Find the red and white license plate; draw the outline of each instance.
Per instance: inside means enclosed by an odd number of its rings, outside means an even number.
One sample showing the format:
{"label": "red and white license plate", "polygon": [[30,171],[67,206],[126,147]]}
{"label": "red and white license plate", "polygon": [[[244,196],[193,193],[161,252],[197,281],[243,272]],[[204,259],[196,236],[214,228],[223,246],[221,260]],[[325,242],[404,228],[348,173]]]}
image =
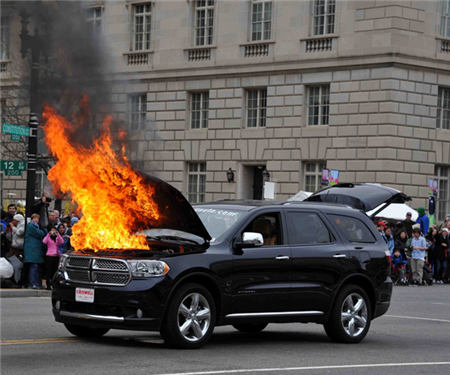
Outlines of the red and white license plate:
{"label": "red and white license plate", "polygon": [[78,302],[94,303],[94,289],[86,288],[76,288],[75,293],[75,300]]}

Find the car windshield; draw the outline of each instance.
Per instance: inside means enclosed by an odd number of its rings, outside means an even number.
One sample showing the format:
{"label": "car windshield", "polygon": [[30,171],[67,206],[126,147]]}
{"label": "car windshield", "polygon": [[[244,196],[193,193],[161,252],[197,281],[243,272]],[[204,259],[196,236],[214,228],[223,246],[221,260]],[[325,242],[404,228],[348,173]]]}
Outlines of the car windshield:
{"label": "car windshield", "polygon": [[237,222],[237,220],[245,214],[245,211],[241,211],[229,209],[216,208],[208,207],[194,207],[194,209],[200,218],[212,238],[211,242],[218,240],[221,236]]}

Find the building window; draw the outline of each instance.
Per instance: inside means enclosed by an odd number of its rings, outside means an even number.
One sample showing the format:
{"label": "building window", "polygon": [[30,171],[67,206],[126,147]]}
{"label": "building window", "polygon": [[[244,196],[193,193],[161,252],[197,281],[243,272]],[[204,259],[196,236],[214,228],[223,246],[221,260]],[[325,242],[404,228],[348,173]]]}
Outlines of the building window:
{"label": "building window", "polygon": [[444,220],[446,215],[449,213],[450,206],[449,201],[450,196],[449,191],[449,166],[435,166],[435,178],[438,182],[437,209],[437,215],[438,220]]}
{"label": "building window", "polygon": [[145,3],[143,4],[139,4],[133,5],[133,50],[138,51],[145,50],[149,50],[151,46],[151,25],[152,3]]}
{"label": "building window", "polygon": [[308,192],[316,192],[321,188],[322,170],[326,168],[326,161],[312,162],[309,161],[304,163],[304,190]]}
{"label": "building window", "polygon": [[441,18],[440,27],[440,33],[441,35],[446,37],[450,37],[450,0],[442,0]]}
{"label": "building window", "polygon": [[86,20],[88,27],[89,32],[93,34],[98,34],[101,32],[102,16],[102,8],[100,7],[93,7],[95,8],[90,8],[86,9]]}
{"label": "building window", "polygon": [[308,87],[307,98],[308,103],[307,107],[307,111],[308,125],[328,125],[329,117],[329,103],[330,85],[322,85],[320,86],[312,86]]}
{"label": "building window", "polygon": [[266,127],[266,119],[267,97],[267,89],[256,89],[254,90],[247,90],[246,94],[247,100],[247,127]]}
{"label": "building window", "polygon": [[0,38],[0,61],[9,60],[10,50],[10,27],[9,18],[7,17],[1,17]]}
{"label": "building window", "polygon": [[195,0],[195,46],[202,46],[211,45],[213,42],[213,36],[214,14],[214,0]]}
{"label": "building window", "polygon": [[334,33],[335,23],[335,0],[314,0],[313,5],[313,31],[314,35],[330,34]]}
{"label": "building window", "polygon": [[439,87],[438,92],[437,116],[436,127],[443,129],[450,129],[450,88]]}
{"label": "building window", "polygon": [[191,128],[193,129],[208,128],[208,119],[209,97],[209,92],[199,92],[197,93],[192,93],[190,102],[191,104]]}
{"label": "building window", "polygon": [[272,1],[252,0],[252,16],[251,39],[253,41],[258,41],[267,40],[271,39],[272,15]]}
{"label": "building window", "polygon": [[205,201],[206,179],[206,163],[188,163],[188,200],[192,203],[200,203]]}
{"label": "building window", "polygon": [[141,94],[137,95],[130,95],[129,100],[129,111],[130,117],[129,115],[130,128],[133,130],[137,130],[142,129],[145,127],[147,107],[147,101],[146,94]]}

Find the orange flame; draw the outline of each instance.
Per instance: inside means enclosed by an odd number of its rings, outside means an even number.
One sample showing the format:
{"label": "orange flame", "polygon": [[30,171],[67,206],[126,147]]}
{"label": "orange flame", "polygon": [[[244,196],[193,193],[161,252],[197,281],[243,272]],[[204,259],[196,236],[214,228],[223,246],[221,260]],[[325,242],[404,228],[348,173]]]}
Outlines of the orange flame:
{"label": "orange flame", "polygon": [[[71,243],[75,249],[91,249],[95,250],[132,248],[149,249],[145,237],[134,235],[135,231],[149,228],[148,223],[160,219],[158,208],[153,196],[155,190],[143,181],[143,177],[133,170],[125,154],[124,146],[119,154],[112,149],[112,139],[110,127],[112,122],[112,116],[107,116],[104,120],[100,136],[96,139],[90,147],[71,144],[70,138],[80,119],[74,118],[75,126],[56,112],[53,108],[45,106],[43,115],[45,122],[44,130],[45,134],[45,141],[50,151],[57,159],[57,163],[49,172],[48,177],[54,187],[64,193],[71,192],[72,200],[77,203],[83,214],[82,218],[73,228]],[[88,105],[86,96],[82,102],[82,107]]]}

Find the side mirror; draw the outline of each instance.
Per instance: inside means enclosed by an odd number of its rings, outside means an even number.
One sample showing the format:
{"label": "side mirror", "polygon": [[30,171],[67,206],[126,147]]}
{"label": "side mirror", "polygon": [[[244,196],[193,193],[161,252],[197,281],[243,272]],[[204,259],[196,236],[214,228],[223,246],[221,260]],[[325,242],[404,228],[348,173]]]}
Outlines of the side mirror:
{"label": "side mirror", "polygon": [[251,232],[244,232],[242,236],[242,240],[239,239],[235,241],[234,245],[234,249],[239,251],[243,249],[244,248],[249,248],[260,247],[264,245],[264,242],[263,237],[261,233]]}

